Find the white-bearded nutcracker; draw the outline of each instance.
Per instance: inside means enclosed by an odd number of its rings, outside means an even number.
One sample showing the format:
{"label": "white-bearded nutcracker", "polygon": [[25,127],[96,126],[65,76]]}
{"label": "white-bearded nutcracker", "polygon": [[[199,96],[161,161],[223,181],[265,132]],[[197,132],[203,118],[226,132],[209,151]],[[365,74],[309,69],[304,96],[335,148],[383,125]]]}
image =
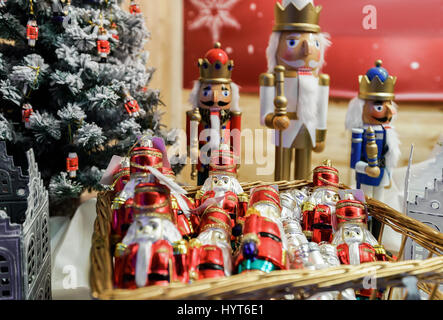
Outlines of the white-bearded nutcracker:
{"label": "white-bearded nutcracker", "polygon": [[240,148],[241,112],[239,106],[239,88],[231,79],[231,74],[235,63],[231,61],[225,51],[221,49],[221,43],[216,43],[212,49],[208,51],[203,59],[199,59],[198,64],[200,75],[199,81],[195,81],[189,100],[193,109],[187,112],[187,145],[189,148],[192,170],[191,177],[195,179],[196,174],[198,178],[197,185],[203,185],[209,174],[209,166],[210,152],[219,148],[219,144],[224,144],[229,145],[238,159],[240,159]]}
{"label": "white-bearded nutcracker", "polygon": [[[315,7],[312,0],[283,0],[282,4],[277,2],[275,8],[275,22],[267,50],[268,72],[260,75],[261,124],[275,130],[276,160],[275,180],[291,180],[291,164],[295,158],[294,179],[306,179],[311,169],[311,151],[320,152],[324,149],[326,136],[327,114],[329,95],[329,75],[319,73],[324,63],[324,56],[326,48],[330,45],[329,35],[321,32],[318,23],[321,6]],[[280,150],[280,132],[283,148]]]}
{"label": "white-bearded nutcracker", "polygon": [[[363,190],[367,196],[383,201],[384,188],[390,185],[392,172],[396,166],[400,155],[399,140],[396,132],[391,123],[396,117],[397,107],[393,100],[396,77],[390,76],[382,66],[381,60],[376,60],[376,66],[372,68],[364,75],[359,75],[359,95],[350,101],[346,117],[346,129],[352,131],[352,146],[350,166],[356,172],[356,187]],[[373,130],[371,134],[375,139],[368,138],[368,133]]]}

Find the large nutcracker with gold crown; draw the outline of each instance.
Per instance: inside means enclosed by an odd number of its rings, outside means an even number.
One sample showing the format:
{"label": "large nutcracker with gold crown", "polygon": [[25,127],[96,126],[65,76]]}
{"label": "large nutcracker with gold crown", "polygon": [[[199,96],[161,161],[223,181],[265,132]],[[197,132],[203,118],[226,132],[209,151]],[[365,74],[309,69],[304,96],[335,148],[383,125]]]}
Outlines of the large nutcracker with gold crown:
{"label": "large nutcracker with gold crown", "polygon": [[241,244],[235,258],[235,269],[239,273],[255,270],[260,270],[266,272],[270,272],[274,270],[289,269],[288,245],[281,218],[281,208],[278,190],[273,185],[266,185],[254,188],[251,192],[249,207],[242,229]]}
{"label": "large nutcracker with gold crown", "polygon": [[317,166],[313,172],[313,191],[309,198],[304,202],[302,210],[302,229],[308,240],[318,243],[323,242],[329,243],[332,241],[333,231],[333,227],[335,224],[335,218],[336,204],[339,199],[338,191],[339,185],[339,175],[338,170],[331,166],[331,160],[325,160],[322,166]]}
{"label": "large nutcracker with gold crown", "polygon": [[208,278],[216,278],[232,275],[232,263],[231,234],[231,219],[229,214],[224,209],[217,207],[208,207],[203,213],[201,217],[201,222],[199,228],[199,233],[197,237],[189,241],[188,265],[189,269],[189,276],[191,281]]}
{"label": "large nutcracker with gold crown", "polygon": [[[327,33],[320,33],[319,19],[321,7],[313,5],[313,1],[305,0],[284,0],[275,4],[275,22],[267,50],[268,72],[260,75],[260,98],[261,124],[275,130],[276,160],[275,180],[307,179],[311,168],[311,152],[321,152],[325,147],[329,93],[329,76],[321,73],[326,48],[330,45]],[[291,176],[291,167],[294,162],[294,174]]]}
{"label": "large nutcracker with gold crown", "polygon": [[362,189],[367,196],[383,201],[384,188],[390,186],[392,173],[397,164],[400,155],[399,140],[392,123],[397,113],[397,107],[394,101],[394,88],[396,81],[396,77],[389,75],[386,69],[382,67],[382,60],[377,60],[374,67],[368,70],[367,74],[359,76],[359,94],[349,104],[346,119],[346,128],[352,132],[352,146],[350,166],[355,169],[357,189]]}
{"label": "large nutcracker with gold crown", "polygon": [[209,171],[209,161],[211,151],[218,149],[220,144],[227,144],[240,160],[240,148],[241,112],[239,106],[239,87],[231,80],[231,76],[234,65],[233,60],[230,60],[227,54],[221,47],[220,43],[216,43],[212,49],[207,52],[204,58],[198,60],[198,64],[200,75],[199,79],[195,83],[190,95],[190,102],[193,109],[187,112],[187,143],[189,150],[192,167],[191,176],[194,180],[197,175],[197,185],[202,185],[208,177]]}
{"label": "large nutcracker with gold crown", "polygon": [[130,289],[152,285],[166,285],[172,282],[179,281],[185,283],[189,281],[187,262],[187,242],[183,240],[180,233],[175,224],[170,201],[170,191],[166,186],[153,182],[138,184],[135,190],[134,199],[134,219],[121,243],[117,244],[115,252],[114,281],[116,287]]}

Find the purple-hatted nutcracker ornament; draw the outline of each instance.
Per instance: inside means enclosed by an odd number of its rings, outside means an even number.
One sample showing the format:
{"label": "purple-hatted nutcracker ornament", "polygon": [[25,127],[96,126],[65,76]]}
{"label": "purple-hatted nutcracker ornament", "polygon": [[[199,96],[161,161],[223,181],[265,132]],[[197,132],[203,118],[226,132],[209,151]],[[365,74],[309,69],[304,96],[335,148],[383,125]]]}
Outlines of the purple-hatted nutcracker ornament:
{"label": "purple-hatted nutcracker ornament", "polygon": [[367,74],[359,76],[359,94],[349,104],[346,119],[346,129],[352,131],[352,145],[350,167],[355,170],[356,180],[356,187],[363,190],[365,195],[383,201],[384,189],[391,185],[391,176],[400,156],[399,141],[396,131],[392,124],[397,114],[397,107],[394,101],[394,88],[397,78],[388,74],[387,70],[382,67],[382,60],[377,60],[374,67],[368,70]]}
{"label": "purple-hatted nutcracker ornament", "polygon": [[266,185],[254,188],[251,192],[248,211],[242,229],[242,238],[240,246],[234,260],[234,264],[235,268],[238,273],[247,272],[253,270],[259,270],[265,272],[269,272],[276,270],[289,269],[288,245],[281,219],[281,208],[278,190],[275,186],[269,185]]}
{"label": "purple-hatted nutcracker ornament", "polygon": [[[268,72],[260,75],[260,85],[261,124],[271,129],[275,129],[276,161],[275,180],[307,179],[311,169],[311,152],[321,152],[325,146],[327,126],[327,115],[329,95],[329,76],[321,73],[326,49],[330,44],[327,33],[322,33],[319,24],[321,6],[314,6],[313,1],[303,0],[284,0],[275,4],[275,22],[266,52],[268,65]],[[291,163],[295,163],[292,175]]]}
{"label": "purple-hatted nutcracker ornament", "polygon": [[209,174],[209,161],[211,152],[218,149],[220,144],[228,145],[239,160],[241,155],[240,148],[241,112],[239,106],[239,87],[230,79],[234,66],[234,61],[230,60],[228,54],[221,48],[221,44],[217,42],[206,54],[204,58],[198,60],[198,66],[201,77],[195,82],[189,98],[193,109],[187,112],[186,128],[187,138],[187,145],[189,149],[192,168],[190,177],[194,180],[197,175],[197,185],[203,185]]}

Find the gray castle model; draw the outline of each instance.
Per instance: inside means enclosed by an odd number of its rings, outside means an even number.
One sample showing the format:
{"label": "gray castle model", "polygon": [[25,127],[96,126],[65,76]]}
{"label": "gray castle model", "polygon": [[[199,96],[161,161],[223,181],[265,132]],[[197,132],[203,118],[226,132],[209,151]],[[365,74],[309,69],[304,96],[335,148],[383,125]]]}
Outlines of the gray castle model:
{"label": "gray castle model", "polygon": [[26,154],[28,162],[28,175],[24,175],[20,167],[15,167],[12,157],[7,155],[5,142],[0,142],[0,300],[24,299],[29,300],[46,300],[51,299],[51,284],[49,222],[48,193],[43,184],[34,156],[33,149],[29,150]]}
{"label": "gray castle model", "polygon": [[[420,196],[416,195],[415,201],[407,201],[407,215],[412,218],[424,223],[425,224],[440,232],[443,232],[443,169],[442,171],[442,180],[434,179],[434,186],[431,188],[425,187],[424,196]],[[426,259],[428,256],[428,251],[421,246],[410,239],[406,243],[404,254],[405,260],[416,259]]]}

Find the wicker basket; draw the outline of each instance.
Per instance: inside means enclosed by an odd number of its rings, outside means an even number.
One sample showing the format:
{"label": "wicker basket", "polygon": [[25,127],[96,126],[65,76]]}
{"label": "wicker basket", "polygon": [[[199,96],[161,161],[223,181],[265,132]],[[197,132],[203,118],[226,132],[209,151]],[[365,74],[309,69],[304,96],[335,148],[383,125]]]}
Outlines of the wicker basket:
{"label": "wicker basket", "polygon": [[[393,288],[402,286],[402,278],[409,275],[417,277],[418,287],[429,294],[429,299],[443,300],[443,295],[437,288],[443,280],[443,234],[438,232],[424,224],[400,213],[382,203],[367,197],[368,210],[370,215],[381,222],[380,240],[385,224],[403,236],[398,257],[402,257],[407,238],[411,238],[430,252],[428,259],[424,260],[367,263],[356,266],[346,265],[320,270],[282,270],[265,273],[258,271],[235,275],[224,278],[199,280],[191,284],[173,283],[166,287],[154,286],[139,288],[134,290],[114,289],[112,281],[112,258],[110,250],[110,235],[112,213],[110,192],[100,192],[97,199],[97,214],[92,241],[90,280],[92,296],[98,299],[163,299],[280,299],[289,294],[293,294],[296,299],[303,299],[317,293],[329,291],[343,290],[351,287],[357,289],[361,287],[364,279],[368,274],[374,275],[377,281],[377,287],[385,289],[384,299],[392,299]],[[310,181],[281,181],[276,183],[281,191],[293,188],[299,188],[310,185]],[[268,183],[258,181],[253,183],[242,183],[245,192],[256,186]],[[194,195],[199,187],[186,187],[190,196]]]}

